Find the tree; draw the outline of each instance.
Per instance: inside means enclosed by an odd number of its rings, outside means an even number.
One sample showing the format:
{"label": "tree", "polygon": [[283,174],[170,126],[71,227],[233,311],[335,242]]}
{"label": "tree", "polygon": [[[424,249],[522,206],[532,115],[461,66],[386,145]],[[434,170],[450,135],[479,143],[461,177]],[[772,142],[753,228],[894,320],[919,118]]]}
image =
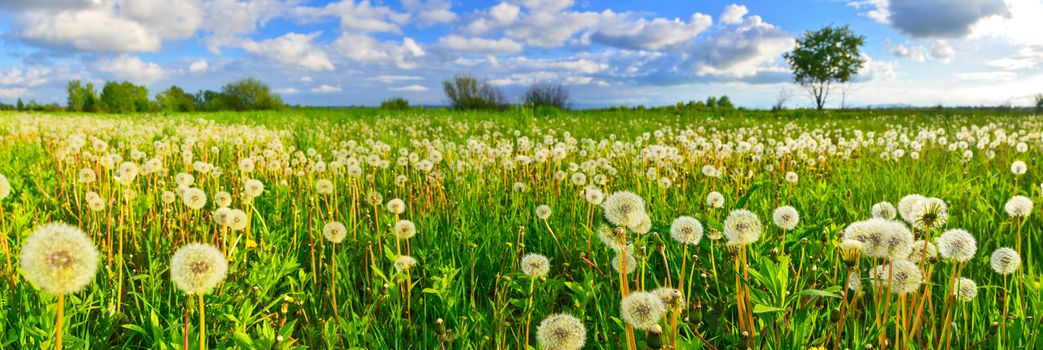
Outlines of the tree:
{"label": "tree", "polygon": [[72,80],[67,83],[67,93],[68,97],[66,106],[68,110],[77,112],[84,111],[88,111],[90,112],[97,111],[98,95],[92,83],[88,83],[83,86],[79,80]]}
{"label": "tree", "polygon": [[180,88],[175,85],[155,95],[155,99],[160,109],[169,112],[190,112],[196,110],[196,104],[194,96],[185,92]]}
{"label": "tree", "polygon": [[443,82],[443,89],[453,108],[458,109],[477,109],[504,108],[507,104],[503,94],[500,89],[485,82],[479,83],[471,74],[461,73]]}
{"label": "tree", "polygon": [[533,107],[553,107],[564,110],[568,109],[570,105],[570,92],[562,83],[537,82],[529,87],[525,93],[523,98],[525,105]]}
{"label": "tree", "polygon": [[717,98],[713,96],[709,96],[706,101],[705,103],[707,107],[714,108],[718,107],[717,106]]}
{"label": "tree", "polygon": [[404,98],[400,97],[396,97],[387,99],[381,102],[380,108],[387,110],[405,110],[409,109],[409,101]]}
{"label": "tree", "polygon": [[103,87],[100,99],[101,108],[105,111],[115,113],[124,113],[143,112],[148,111],[150,106],[148,92],[147,88],[125,81],[121,83],[108,81]]}
{"label": "tree", "polygon": [[16,109],[19,111],[24,111],[25,109],[25,105],[22,99],[20,98],[18,98],[16,104]]}
{"label": "tree", "polygon": [[272,93],[268,85],[254,78],[247,78],[226,84],[222,88],[222,97],[224,105],[231,109],[239,111],[250,110],[273,110],[283,108],[284,104],[279,96]]}
{"label": "tree", "polygon": [[847,26],[839,27],[827,26],[815,31],[807,31],[798,39],[797,44],[793,51],[786,53],[784,57],[790,66],[794,76],[794,80],[807,90],[816,103],[816,108],[822,110],[829,96],[832,85],[838,83],[842,84],[848,82],[861,69],[865,62],[860,53],[859,48],[864,45],[865,37],[854,33]]}
{"label": "tree", "polygon": [[734,107],[733,103],[730,100],[728,96],[724,95],[723,95],[718,99],[717,103],[717,107],[725,109],[733,109]]}
{"label": "tree", "polygon": [[1035,105],[1034,105],[1036,114],[1037,113],[1043,113],[1043,93],[1042,93],[1034,95],[1034,99]]}

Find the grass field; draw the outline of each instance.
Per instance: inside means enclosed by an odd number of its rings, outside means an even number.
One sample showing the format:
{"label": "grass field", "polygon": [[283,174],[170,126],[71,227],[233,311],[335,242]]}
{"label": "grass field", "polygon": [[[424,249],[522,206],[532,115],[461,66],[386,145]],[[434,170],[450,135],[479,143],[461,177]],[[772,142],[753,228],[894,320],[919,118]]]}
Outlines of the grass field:
{"label": "grass field", "polygon": [[[469,113],[439,110],[395,112],[306,110],[267,113],[111,116],[0,114],[0,172],[10,184],[8,196],[0,185],[0,232],[3,240],[0,348],[66,348],[193,349],[201,347],[257,349],[575,349],[675,348],[680,349],[1024,349],[1043,348],[1040,211],[1043,149],[1043,117],[1025,115],[901,113],[774,114],[738,111],[723,115],[681,115],[665,112],[576,112],[541,118],[525,112]],[[71,243],[40,235],[45,253],[36,267],[22,247],[55,220],[80,228],[97,249],[95,275],[63,263],[78,251],[54,253]],[[208,243],[221,254],[183,266],[171,261],[176,250],[194,242]],[[81,276],[87,284],[59,296],[52,291]],[[1001,247],[1012,248],[1022,264],[991,256]],[[227,276],[217,270],[227,258]]]}

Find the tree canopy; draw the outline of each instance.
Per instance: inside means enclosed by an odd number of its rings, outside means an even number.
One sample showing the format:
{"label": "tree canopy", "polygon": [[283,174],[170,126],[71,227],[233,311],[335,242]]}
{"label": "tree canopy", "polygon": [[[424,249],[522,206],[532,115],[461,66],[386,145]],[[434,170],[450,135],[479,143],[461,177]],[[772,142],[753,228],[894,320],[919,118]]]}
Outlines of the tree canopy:
{"label": "tree canopy", "polygon": [[784,55],[792,70],[795,81],[807,90],[816,103],[816,108],[820,110],[824,107],[833,85],[847,83],[857,74],[864,64],[865,60],[861,55],[859,51],[865,40],[864,36],[856,34],[846,26],[840,27],[827,26],[815,31],[806,31],[797,41],[797,45],[794,50]]}

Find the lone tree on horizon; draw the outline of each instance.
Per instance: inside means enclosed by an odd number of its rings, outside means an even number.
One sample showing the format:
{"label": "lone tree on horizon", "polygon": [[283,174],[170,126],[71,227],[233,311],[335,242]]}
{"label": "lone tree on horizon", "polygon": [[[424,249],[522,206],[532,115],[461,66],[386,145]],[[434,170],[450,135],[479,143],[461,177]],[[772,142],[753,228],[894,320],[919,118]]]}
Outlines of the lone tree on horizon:
{"label": "lone tree on horizon", "polygon": [[854,33],[848,26],[839,27],[827,26],[815,31],[806,31],[797,41],[797,46],[790,52],[786,53],[784,57],[790,65],[794,76],[794,80],[807,90],[815,102],[817,110],[822,110],[827,100],[833,84],[843,84],[848,82],[862,67],[866,60],[861,56],[859,49],[864,43],[866,37]]}

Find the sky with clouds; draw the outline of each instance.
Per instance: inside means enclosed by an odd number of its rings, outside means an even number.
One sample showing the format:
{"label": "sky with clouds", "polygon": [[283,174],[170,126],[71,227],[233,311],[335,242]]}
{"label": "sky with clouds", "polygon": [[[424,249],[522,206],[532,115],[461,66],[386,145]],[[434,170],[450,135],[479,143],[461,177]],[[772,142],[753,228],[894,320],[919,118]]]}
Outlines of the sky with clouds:
{"label": "sky with clouds", "polygon": [[108,80],[127,80],[148,86],[153,93],[175,84],[189,91],[216,89],[228,81],[253,76],[266,82],[289,102],[312,105],[373,105],[388,97],[406,97],[414,103],[444,104],[440,81],[462,71],[501,87],[511,96],[517,96],[530,84],[541,81],[562,82],[570,87],[577,107],[620,105],[659,105],[726,94],[739,105],[767,108],[786,95],[790,106],[808,106],[812,104],[793,80],[781,55],[791,49],[800,33],[827,25],[847,25],[866,37],[864,70],[845,90],[845,103],[852,105],[964,105],[1026,104],[1043,89],[1043,0],[862,0],[724,1],[658,0],[654,1],[530,0],[475,1],[445,0],[359,1],[294,0],[0,0],[0,101],[10,103],[18,97],[65,104],[65,81],[77,79],[98,84]]}

